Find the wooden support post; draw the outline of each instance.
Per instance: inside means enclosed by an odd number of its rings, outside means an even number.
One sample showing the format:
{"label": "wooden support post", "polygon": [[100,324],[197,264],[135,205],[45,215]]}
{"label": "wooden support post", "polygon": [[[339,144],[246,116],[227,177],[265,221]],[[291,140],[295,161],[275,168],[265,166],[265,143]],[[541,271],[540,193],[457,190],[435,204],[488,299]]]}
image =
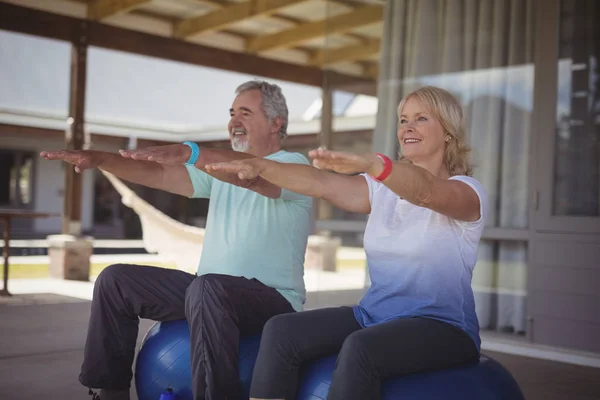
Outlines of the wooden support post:
{"label": "wooden support post", "polygon": [[[88,43],[87,24],[82,22],[72,43],[71,57],[69,114],[67,131],[65,137],[65,148],[71,150],[82,150],[84,145],[84,121]],[[73,167],[65,164],[65,183],[62,233],[76,236],[80,236],[82,232],[81,221],[82,175],[75,172]]]}
{"label": "wooden support post", "polygon": [[[333,148],[333,95],[332,86],[329,81],[327,72],[325,70],[324,75],[322,89],[321,127],[321,130],[319,136],[319,146],[325,147],[331,151]],[[318,202],[318,210],[317,214],[319,220],[324,220],[331,219],[332,215],[332,205],[325,200],[321,199]]]}

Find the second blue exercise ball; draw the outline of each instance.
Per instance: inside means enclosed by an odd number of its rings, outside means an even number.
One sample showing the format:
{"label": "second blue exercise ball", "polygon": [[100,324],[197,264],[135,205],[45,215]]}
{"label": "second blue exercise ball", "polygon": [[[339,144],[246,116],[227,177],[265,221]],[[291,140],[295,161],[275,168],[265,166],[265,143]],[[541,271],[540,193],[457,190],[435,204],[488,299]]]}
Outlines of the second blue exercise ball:
{"label": "second blue exercise ball", "polygon": [[[407,399],[416,400],[463,400],[467,399],[488,400],[525,400],[517,383],[509,372],[498,362],[482,354],[478,363],[470,365],[422,373],[418,373],[387,379],[382,387],[381,400]],[[329,356],[313,362],[305,371],[301,379],[299,392],[296,400],[325,400],[328,393],[336,360],[336,356]]]}

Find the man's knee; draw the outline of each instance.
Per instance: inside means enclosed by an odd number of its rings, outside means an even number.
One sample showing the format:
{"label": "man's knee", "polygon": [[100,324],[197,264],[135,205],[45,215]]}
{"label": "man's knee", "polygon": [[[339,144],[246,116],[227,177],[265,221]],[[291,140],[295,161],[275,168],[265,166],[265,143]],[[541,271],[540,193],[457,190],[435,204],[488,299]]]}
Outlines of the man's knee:
{"label": "man's knee", "polygon": [[125,275],[127,270],[133,267],[133,266],[126,264],[112,264],[103,269],[100,273],[96,279],[95,284],[95,289],[101,292],[105,290],[110,287],[113,287],[115,283],[119,282],[124,275]]}
{"label": "man's knee", "polygon": [[199,305],[209,303],[219,303],[223,301],[223,296],[226,296],[227,291],[223,290],[223,286],[222,282],[224,275],[210,273],[198,276],[187,288],[185,298],[186,305]]}

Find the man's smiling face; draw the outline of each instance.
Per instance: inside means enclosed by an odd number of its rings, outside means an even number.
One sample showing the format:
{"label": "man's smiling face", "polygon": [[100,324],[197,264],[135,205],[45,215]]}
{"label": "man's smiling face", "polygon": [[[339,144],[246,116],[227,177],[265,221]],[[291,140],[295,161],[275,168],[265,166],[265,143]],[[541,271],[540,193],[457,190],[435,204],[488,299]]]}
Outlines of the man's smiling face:
{"label": "man's smiling face", "polygon": [[262,148],[268,145],[269,137],[273,131],[273,127],[269,122],[261,106],[262,102],[262,93],[258,90],[249,90],[236,96],[230,110],[230,119],[228,127],[233,150],[243,152],[250,153],[256,151],[260,152]]}

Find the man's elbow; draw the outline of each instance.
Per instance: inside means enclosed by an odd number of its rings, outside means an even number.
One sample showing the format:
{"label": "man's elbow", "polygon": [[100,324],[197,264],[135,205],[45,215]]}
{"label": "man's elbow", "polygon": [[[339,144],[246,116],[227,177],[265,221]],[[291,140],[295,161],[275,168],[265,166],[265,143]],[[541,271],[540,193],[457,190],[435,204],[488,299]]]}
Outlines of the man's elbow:
{"label": "man's elbow", "polygon": [[281,188],[275,185],[260,178],[257,178],[250,181],[249,180],[239,182],[238,186],[254,191],[266,197],[274,199],[279,199],[281,196]]}
{"label": "man's elbow", "polygon": [[270,186],[263,187],[260,193],[269,198],[276,199],[280,199],[281,197],[281,193],[282,189],[281,188],[274,185],[268,185]]}

